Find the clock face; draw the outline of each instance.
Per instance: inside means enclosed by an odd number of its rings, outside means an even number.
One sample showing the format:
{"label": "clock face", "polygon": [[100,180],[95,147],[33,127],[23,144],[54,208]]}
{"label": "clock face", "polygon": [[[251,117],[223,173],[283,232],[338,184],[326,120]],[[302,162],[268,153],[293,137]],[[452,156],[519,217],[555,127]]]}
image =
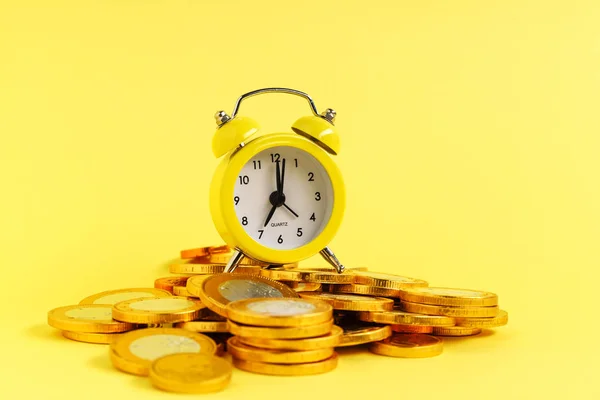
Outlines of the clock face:
{"label": "clock face", "polygon": [[[330,218],[333,206],[334,196],[331,181],[327,172],[318,160],[308,153],[295,147],[281,146],[262,151],[248,161],[238,175],[235,185],[233,202],[238,220],[249,236],[262,245],[273,249],[286,250],[298,248],[312,241],[323,230]],[[279,168],[279,182],[276,176]]]}

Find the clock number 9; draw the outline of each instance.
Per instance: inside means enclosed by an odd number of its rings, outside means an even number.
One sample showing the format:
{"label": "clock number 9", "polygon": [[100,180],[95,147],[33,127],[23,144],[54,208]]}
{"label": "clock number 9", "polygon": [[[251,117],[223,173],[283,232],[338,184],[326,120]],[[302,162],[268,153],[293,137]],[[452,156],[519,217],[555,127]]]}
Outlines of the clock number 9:
{"label": "clock number 9", "polygon": [[240,201],[240,197],[239,196],[235,196],[234,199],[235,205],[238,205]]}

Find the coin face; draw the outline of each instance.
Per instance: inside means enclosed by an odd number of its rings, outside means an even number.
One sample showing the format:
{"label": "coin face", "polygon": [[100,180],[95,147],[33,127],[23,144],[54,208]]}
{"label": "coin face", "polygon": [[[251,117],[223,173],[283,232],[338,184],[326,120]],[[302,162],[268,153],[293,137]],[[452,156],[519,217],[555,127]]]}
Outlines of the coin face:
{"label": "coin face", "polygon": [[192,354],[180,353],[165,356],[158,359],[153,363],[149,374],[153,384],[161,389],[174,392],[189,393],[206,393],[221,390],[226,387],[230,380],[232,371],[232,367],[229,362],[221,358],[204,354]]}
{"label": "coin face", "polygon": [[130,303],[129,306],[131,309],[141,311],[158,311],[156,312],[164,311],[179,310],[188,308],[194,306],[195,302],[182,298],[161,298],[159,299],[149,299],[147,300],[141,299],[138,301]]}
{"label": "coin face", "polygon": [[80,307],[69,310],[64,313],[68,318],[90,320],[105,320],[112,321],[112,307],[107,305],[106,307],[88,308]]}
{"label": "coin face", "polygon": [[246,299],[263,297],[274,298],[283,297],[282,292],[273,286],[260,282],[242,279],[235,279],[223,282],[218,288],[219,294],[229,301],[234,301]]}
{"label": "coin face", "polygon": [[133,288],[129,289],[121,289],[102,292],[88,297],[80,301],[79,304],[103,304],[112,305],[120,302],[139,298],[160,297],[165,297],[172,296],[172,294],[166,290],[154,288]]}
{"label": "coin face", "polygon": [[314,304],[306,302],[289,299],[284,299],[280,300],[266,302],[264,301],[258,301],[247,304],[246,307],[253,312],[275,316],[284,316],[299,315],[313,312],[316,308]]}
{"label": "coin face", "polygon": [[177,353],[195,353],[200,352],[201,348],[200,344],[190,338],[177,335],[161,334],[143,337],[134,340],[129,346],[130,352],[137,357],[146,360],[154,360],[165,355]]}

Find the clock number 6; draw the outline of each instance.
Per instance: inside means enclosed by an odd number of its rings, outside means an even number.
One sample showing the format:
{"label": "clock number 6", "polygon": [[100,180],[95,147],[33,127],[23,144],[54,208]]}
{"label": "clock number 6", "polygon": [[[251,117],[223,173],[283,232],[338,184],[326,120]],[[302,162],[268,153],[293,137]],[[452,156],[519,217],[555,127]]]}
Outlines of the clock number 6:
{"label": "clock number 6", "polygon": [[280,234],[277,240],[277,243],[282,244],[283,244],[284,241],[283,240],[282,234],[281,236]]}

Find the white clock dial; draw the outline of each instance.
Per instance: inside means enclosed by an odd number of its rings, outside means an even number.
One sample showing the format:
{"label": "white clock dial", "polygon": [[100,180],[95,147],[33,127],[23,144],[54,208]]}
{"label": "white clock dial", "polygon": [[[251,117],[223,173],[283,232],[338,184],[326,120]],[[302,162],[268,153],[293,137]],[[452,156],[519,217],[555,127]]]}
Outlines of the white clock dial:
{"label": "white clock dial", "polygon": [[[330,178],[326,171],[319,161],[307,152],[294,147],[281,146],[268,149],[259,153],[247,162],[240,172],[235,183],[234,196],[233,200],[237,218],[249,236],[259,243],[270,248],[285,250],[298,248],[312,241],[323,230],[330,218],[333,206],[334,195]],[[278,189],[277,166],[280,170],[280,180],[283,184],[282,195]]]}

